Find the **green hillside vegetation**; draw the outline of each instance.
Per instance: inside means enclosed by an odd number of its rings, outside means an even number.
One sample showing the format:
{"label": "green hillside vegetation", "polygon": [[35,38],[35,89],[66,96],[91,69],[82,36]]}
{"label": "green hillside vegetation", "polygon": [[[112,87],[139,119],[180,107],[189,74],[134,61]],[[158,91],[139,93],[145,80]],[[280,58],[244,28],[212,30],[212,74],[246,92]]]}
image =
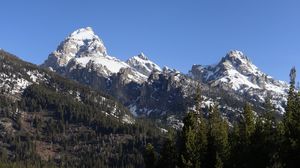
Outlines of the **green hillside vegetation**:
{"label": "green hillside vegetation", "polygon": [[[221,116],[217,104],[211,108],[207,118],[202,117],[203,113],[200,108],[196,108],[196,111],[192,111],[188,113],[184,120],[184,125],[183,129],[164,142],[163,148],[155,152],[155,148],[151,148],[151,144],[147,144],[146,150],[145,161],[150,160],[152,162],[146,162],[146,167],[171,168],[177,167],[184,168],[253,168],[292,168],[299,167],[300,163],[300,94],[295,88],[296,71],[294,67],[289,75],[291,79],[286,112],[283,116],[283,119],[279,120],[275,113],[275,109],[267,97],[265,104],[265,111],[260,115],[256,117],[252,109],[251,105],[246,102],[243,111],[237,121],[231,125]],[[196,101],[201,101],[201,96],[199,90],[196,96]]]}
{"label": "green hillside vegetation", "polygon": [[[47,82],[41,82],[38,84],[33,84],[25,89],[20,97],[9,95],[6,91],[2,90],[0,97],[0,119],[5,127],[1,128],[0,141],[0,154],[1,160],[0,167],[111,167],[144,167],[143,152],[144,145],[149,142],[158,146],[163,136],[157,125],[148,120],[135,119],[133,124],[126,123],[121,119],[125,115],[131,116],[130,112],[123,106],[111,97],[100,92],[66,79],[48,71],[40,69],[34,65],[24,62],[13,56],[1,51],[0,72],[8,71],[17,74],[21,77],[26,77],[23,72],[36,70],[46,74]],[[76,99],[75,95],[69,93],[70,90],[80,92],[80,100]],[[117,111],[116,116],[111,115],[113,109]]]}

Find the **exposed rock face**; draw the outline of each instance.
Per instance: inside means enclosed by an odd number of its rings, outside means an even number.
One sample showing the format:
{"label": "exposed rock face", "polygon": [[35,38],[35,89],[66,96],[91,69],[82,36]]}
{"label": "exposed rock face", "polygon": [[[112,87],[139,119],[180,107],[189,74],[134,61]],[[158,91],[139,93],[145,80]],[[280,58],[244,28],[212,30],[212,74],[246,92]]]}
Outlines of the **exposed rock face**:
{"label": "exposed rock face", "polygon": [[57,50],[51,53],[48,58],[43,65],[45,67],[51,67],[55,69],[68,65],[69,61],[74,58],[77,58],[91,56],[93,55],[98,56],[106,56],[107,54],[106,49],[103,43],[98,36],[94,34],[92,28],[88,27],[86,28],[78,29],[68,36],[57,48]]}
{"label": "exposed rock face", "polygon": [[209,84],[213,87],[219,87],[225,90],[229,91],[233,91],[242,94],[246,94],[253,97],[256,101],[263,102],[266,96],[270,96],[274,100],[273,102],[280,112],[284,112],[283,106],[286,101],[286,97],[288,89],[288,84],[284,82],[273,79],[272,77],[262,72],[251,62],[249,58],[239,51],[231,51],[216,65],[204,66],[198,65],[194,65],[189,73],[191,77],[202,82]]}
{"label": "exposed rock face", "polygon": [[156,64],[150,60],[142,53],[129,59],[125,62],[108,55],[105,47],[97,35],[95,35],[91,28],[78,29],[68,37],[58,46],[57,50],[50,54],[49,57],[42,66],[52,69],[58,73],[74,80],[110,94],[122,102],[135,116],[150,116],[160,120],[164,120],[175,127],[180,127],[182,118],[187,111],[193,110],[195,106],[194,97],[196,88],[200,86],[202,90],[203,100],[201,106],[206,113],[211,105],[218,103],[224,117],[233,120],[238,115],[245,101],[252,103],[257,114],[262,111],[264,99],[270,94],[272,101],[280,113],[283,113],[286,100],[288,85],[281,81],[276,80],[262,72],[240,51],[230,51],[218,64],[206,66],[198,65],[194,65],[187,75],[173,69],[165,68],[162,69]]}
{"label": "exposed rock face", "polygon": [[135,56],[127,60],[127,64],[134,68],[139,72],[147,76],[149,76],[150,75],[152,71],[161,71],[161,68],[156,64],[151,61],[142,53],[137,56]]}
{"label": "exposed rock face", "polygon": [[65,74],[67,76],[73,76],[74,73],[72,71],[80,69],[96,72],[98,76],[107,78],[120,71],[121,68],[132,68],[132,72],[129,80],[133,80],[139,83],[143,82],[148,78],[124,62],[114,57],[108,55],[105,47],[102,41],[94,32],[90,27],[79,29],[70,34],[57,48],[57,50],[51,53],[48,58],[41,66],[44,67],[49,68],[61,74]]}
{"label": "exposed rock face", "polygon": [[[84,98],[91,97],[93,96],[94,98],[92,103],[99,104],[103,107],[102,111],[106,116],[120,119],[126,123],[133,123],[135,122],[134,118],[130,114],[120,103],[108,96],[87,87],[84,87],[76,82],[71,82],[66,79],[64,79],[56,74],[51,73],[37,66],[23,61],[17,58],[6,52],[1,50],[0,53],[0,101],[4,98],[13,99],[11,100],[20,101],[24,95],[24,91],[32,85],[38,85],[42,87],[46,87],[56,91],[57,94],[66,95],[73,99],[77,102],[83,102]],[[85,77],[84,80],[86,81],[90,80],[98,84],[104,83],[105,80],[100,78],[93,78],[94,74],[87,71],[81,71]],[[14,113],[20,113],[16,108]]]}

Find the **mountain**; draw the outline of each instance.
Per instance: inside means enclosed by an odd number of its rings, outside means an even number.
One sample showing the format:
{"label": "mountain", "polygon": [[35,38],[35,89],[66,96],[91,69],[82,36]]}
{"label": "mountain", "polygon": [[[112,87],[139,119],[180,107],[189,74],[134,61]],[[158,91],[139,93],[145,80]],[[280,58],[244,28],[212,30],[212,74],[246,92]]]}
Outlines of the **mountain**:
{"label": "mountain", "polygon": [[[28,88],[36,85],[48,87],[52,88],[60,92],[72,97],[79,102],[84,102],[84,98],[85,99],[93,94],[93,91],[88,91],[91,93],[82,93],[87,91],[83,87],[79,86],[76,86],[76,84],[69,83],[51,73],[39,68],[34,65],[29,63],[23,62],[16,57],[4,51],[1,51],[1,65],[0,84],[2,95],[7,95],[15,101],[20,99],[24,96],[24,92]],[[120,104],[114,100],[109,100],[112,99],[108,95],[96,93],[94,103],[98,102],[100,104],[111,104],[105,108],[108,108],[102,111],[103,114],[108,115],[119,118],[125,122],[134,123],[134,120],[128,112],[119,110]]]}
{"label": "mountain", "polygon": [[88,27],[86,28],[78,29],[71,34],[58,46],[57,50],[52,53],[49,55],[49,59],[44,63],[45,66],[49,66],[53,68],[54,69],[58,68],[62,66],[67,66],[67,65],[72,58],[83,58],[87,56],[87,54],[89,55],[106,56],[107,52],[105,47],[103,43],[98,36],[94,34],[92,28]]}
{"label": "mountain", "polygon": [[256,101],[260,102],[264,102],[266,97],[270,97],[273,101],[272,102],[278,110],[282,113],[284,112],[284,105],[286,104],[289,85],[285,82],[276,80],[259,70],[250,60],[247,56],[240,51],[233,50],[228,53],[218,64],[214,65],[205,66],[199,65],[193,65],[192,69],[190,70],[189,75],[194,79],[208,84],[213,87],[219,87],[225,90],[229,91],[233,91],[238,93],[242,95],[246,95],[251,96]]}
{"label": "mountain", "polygon": [[288,85],[282,81],[278,81],[266,74],[262,72],[240,51],[230,51],[218,64],[208,66],[194,65],[187,75],[174,69],[166,68],[161,68],[142,53],[129,59],[125,62],[108,55],[105,47],[101,39],[88,27],[77,30],[69,35],[57,48],[57,50],[51,53],[48,58],[41,66],[49,69],[66,77],[93,88],[104,92],[114,97],[118,100],[130,110],[134,116],[151,118],[161,123],[167,124],[177,128],[182,127],[182,119],[188,111],[194,110],[196,105],[194,99],[197,88],[201,88],[203,101],[201,106],[206,114],[209,110],[210,106],[218,103],[224,117],[233,122],[239,115],[245,102],[251,103],[257,114],[263,113],[265,98],[269,96],[272,102],[276,107],[279,117],[284,111]]}
{"label": "mountain", "polygon": [[142,53],[140,53],[140,54],[131,58],[126,61],[126,63],[135,69],[139,72],[145,75],[145,76],[149,76],[153,71],[157,71],[161,72],[162,71],[160,67],[156,64],[150,60]]}
{"label": "mountain", "polygon": [[[98,91],[63,77],[55,73],[41,68],[35,65],[23,61],[9,53],[0,50],[0,138],[1,164],[13,162],[11,166],[3,166],[6,167],[22,167],[25,165],[31,167],[133,167],[144,167],[142,152],[145,142],[150,142],[157,144],[163,136],[162,129],[148,121],[137,119],[120,103],[114,98],[98,90]],[[64,60],[64,57],[58,57],[59,59]],[[57,61],[61,63],[64,61]]]}
{"label": "mountain", "polygon": [[48,55],[48,59],[40,66],[55,72],[89,86],[114,96],[127,106],[131,105],[138,100],[138,98],[141,94],[143,85],[148,79],[152,72],[160,72],[162,71],[160,67],[149,59],[142,53],[129,59],[125,62],[108,55],[105,47],[101,39],[93,32],[92,28],[89,27],[83,28],[77,30],[72,33],[62,41],[55,51]]}
{"label": "mountain", "polygon": [[[105,47],[102,41],[94,32],[90,27],[79,29],[70,34],[57,48],[57,50],[51,53],[48,58],[41,66],[43,67],[47,67],[52,70],[66,75],[71,74],[74,69],[85,69],[89,71],[97,71],[98,75],[107,78],[120,71],[126,69],[128,82],[133,81],[139,83],[144,82],[148,77],[126,63],[114,57],[108,55]],[[144,61],[143,58],[133,63],[140,65],[138,61]],[[146,62],[145,68],[148,70],[147,63]],[[139,66],[140,70],[144,69]],[[133,56],[132,60],[136,58]]]}

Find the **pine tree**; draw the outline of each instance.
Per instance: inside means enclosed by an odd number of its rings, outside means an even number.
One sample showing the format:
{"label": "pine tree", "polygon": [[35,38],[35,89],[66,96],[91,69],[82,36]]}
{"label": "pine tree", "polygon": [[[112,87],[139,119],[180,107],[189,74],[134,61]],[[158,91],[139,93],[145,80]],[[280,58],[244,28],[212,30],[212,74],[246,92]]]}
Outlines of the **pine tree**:
{"label": "pine tree", "polygon": [[286,112],[284,116],[284,118],[285,134],[291,135],[291,129],[293,129],[293,113],[295,113],[297,106],[296,108],[297,101],[297,97],[295,89],[296,71],[296,69],[294,68],[292,68],[290,74],[290,86],[288,96],[287,106],[285,110],[286,110]]}
{"label": "pine tree", "polygon": [[196,137],[197,124],[197,120],[196,116],[194,112],[189,112],[185,118],[184,119],[184,126],[181,135],[181,139],[180,160],[181,162],[180,167],[188,168],[191,167],[199,167],[200,165],[200,160],[198,159],[197,144],[196,140],[197,136]]}
{"label": "pine tree", "polygon": [[[282,166],[282,160],[280,157],[280,148],[283,142],[284,138],[284,126],[283,121],[281,118],[280,120],[276,119],[275,114],[275,108],[272,104],[272,106],[267,106],[266,111],[267,109],[267,114],[266,119],[267,121],[264,128],[265,128],[265,135],[267,139],[266,146],[268,146],[270,150],[269,149],[270,163],[270,167],[278,167]],[[267,98],[267,102],[269,101]]]}
{"label": "pine tree", "polygon": [[283,151],[283,160],[285,161],[286,167],[294,167],[298,165],[300,165],[300,116],[300,107],[299,94],[297,94],[295,90],[296,70],[295,68],[292,68],[290,75],[290,87],[288,96],[288,100],[286,109],[286,113],[284,114],[284,118],[283,122],[284,126],[284,142],[282,147]]}
{"label": "pine tree", "polygon": [[238,122],[234,122],[233,125],[233,127],[229,135],[230,149],[230,154],[229,163],[230,167],[236,168],[241,167],[239,166],[243,164],[242,163],[240,159],[239,161],[241,151],[240,147],[242,146],[240,135],[240,126]]}
{"label": "pine tree", "polygon": [[172,137],[168,137],[166,141],[165,141],[162,149],[160,153],[160,157],[158,165],[159,168],[172,168],[176,167],[177,159],[177,153],[175,143],[172,139],[173,139]]}
{"label": "pine tree", "polygon": [[196,92],[195,100],[196,108],[196,115],[198,120],[197,124],[196,141],[197,147],[196,145],[198,156],[199,161],[200,159],[200,166],[202,162],[203,164],[204,162],[205,156],[207,152],[207,143],[208,145],[207,136],[207,120],[204,118],[202,109],[201,108],[202,99],[201,95],[201,91],[200,86],[198,86]]}
{"label": "pine tree", "polygon": [[273,167],[277,166],[281,164],[280,160],[278,158],[279,153],[280,141],[282,137],[282,134],[280,130],[280,123],[277,122],[275,118],[275,109],[273,105],[272,105],[269,97],[267,97],[265,101],[265,111],[260,118],[257,119],[255,132],[253,134],[252,139],[252,143],[251,147],[252,155],[254,155],[257,157],[253,157],[252,165],[258,165],[261,167]]}
{"label": "pine tree", "polygon": [[144,160],[146,167],[147,168],[155,168],[157,159],[157,156],[154,150],[154,148],[152,144],[148,143],[146,146],[145,152],[144,155]]}
{"label": "pine tree", "polygon": [[201,94],[200,87],[198,86],[196,91],[195,100],[196,110],[188,113],[184,120],[183,119],[184,125],[180,138],[181,145],[180,150],[180,167],[201,167],[201,163],[205,158],[205,156],[207,148],[207,131],[206,127],[207,123],[202,113],[203,113],[200,107],[201,101]]}
{"label": "pine tree", "polygon": [[223,167],[227,161],[228,159],[229,152],[228,131],[228,124],[221,116],[217,105],[215,105],[212,109],[209,115],[208,128],[208,151],[206,159],[206,163],[207,163],[206,167],[210,168]]}
{"label": "pine tree", "polygon": [[264,129],[267,129],[271,131],[275,129],[273,128],[276,128],[277,120],[276,122],[275,114],[275,110],[274,106],[271,102],[271,98],[269,96],[265,98],[265,104],[264,102],[265,111],[263,115],[262,116],[262,117],[264,121],[264,125],[266,128]]}
{"label": "pine tree", "polygon": [[235,125],[234,130],[231,136],[233,142],[231,148],[231,154],[230,161],[231,167],[241,168],[246,167],[251,167],[252,165],[252,161],[255,156],[251,155],[251,136],[252,138],[254,131],[255,133],[255,122],[254,115],[251,108],[250,104],[246,103],[244,107],[243,113],[241,115],[239,123]]}
{"label": "pine tree", "polygon": [[244,107],[243,116],[242,120],[243,120],[241,124],[241,136],[245,141],[246,143],[250,143],[250,138],[253,133],[255,130],[255,121],[254,114],[253,112],[250,104],[246,103],[246,105]]}

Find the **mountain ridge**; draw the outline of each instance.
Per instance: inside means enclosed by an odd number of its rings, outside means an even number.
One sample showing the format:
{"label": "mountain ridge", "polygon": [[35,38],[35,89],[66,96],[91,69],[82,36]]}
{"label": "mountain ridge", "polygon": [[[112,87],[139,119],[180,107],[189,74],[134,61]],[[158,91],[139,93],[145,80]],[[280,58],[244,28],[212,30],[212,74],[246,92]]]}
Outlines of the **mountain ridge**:
{"label": "mountain ridge", "polygon": [[[286,97],[288,91],[289,85],[285,82],[276,80],[272,77],[261,71],[253,64],[249,58],[240,51],[234,50],[229,52],[224,56],[219,63],[215,65],[205,66],[197,65],[193,65],[192,69],[189,73],[190,76],[195,79],[209,84],[215,87],[222,87],[226,90],[233,90],[241,93],[250,92],[248,93],[253,94],[259,95],[260,101],[264,101],[266,96],[271,96],[277,100],[281,97]],[[274,103],[280,112],[283,113],[285,109],[281,105],[282,103],[285,104],[287,100],[283,98],[280,102]],[[257,93],[261,91],[261,94]]]}
{"label": "mountain ridge", "polygon": [[[113,97],[100,91],[66,78],[56,73],[41,68],[36,65],[23,61],[17,57],[1,49],[0,54],[0,147],[0,151],[5,153],[5,157],[1,157],[1,161],[6,163],[25,162],[28,167],[28,163],[32,163],[33,167],[58,167],[62,165],[67,165],[67,167],[95,167],[95,165],[102,167],[144,167],[144,163],[142,157],[142,153],[145,142],[158,143],[163,136],[164,129],[147,121],[133,117],[129,110]],[[21,168],[25,164],[20,164]]]}
{"label": "mountain ridge", "polygon": [[[234,112],[237,107],[229,100],[224,101],[219,99],[230,99],[224,96],[225,92],[235,95],[235,101],[244,102],[248,101],[257,107],[257,112],[261,111],[264,102],[266,97],[270,96],[273,104],[277,109],[279,114],[283,114],[286,101],[286,96],[288,85],[282,81],[278,81],[267,75],[258,69],[250,60],[247,56],[240,51],[234,50],[230,51],[220,60],[218,64],[205,66],[195,64],[188,73],[182,73],[176,70],[165,67],[161,68],[142,53],[136,56],[131,57],[126,61],[121,61],[115,57],[109,56],[102,40],[92,32],[93,36],[88,35],[90,40],[96,37],[96,42],[101,42],[101,45],[90,45],[91,43],[79,42],[74,54],[73,50],[74,46],[65,40],[58,46],[57,50],[51,53],[45,62],[42,67],[49,68],[62,75],[79,82],[105,92],[113,96],[122,102],[136,116],[151,116],[157,119],[166,118],[174,117],[180,121],[186,112],[191,110],[195,104],[193,104],[193,99],[196,89],[199,85],[204,91],[203,95],[205,100],[203,108],[207,110],[210,105],[221,102],[221,106],[224,107],[223,113],[229,118],[239,115]],[[58,56],[62,58],[65,56],[68,61],[65,65],[60,65],[55,62],[50,61]],[[75,34],[84,30],[90,32],[91,28],[74,30]],[[210,93],[212,89],[219,90],[219,93]],[[74,56],[70,59],[67,58],[71,55]],[[65,39],[69,39],[73,33]],[[98,54],[97,51],[104,51]],[[49,62],[54,64],[48,64]]]}

